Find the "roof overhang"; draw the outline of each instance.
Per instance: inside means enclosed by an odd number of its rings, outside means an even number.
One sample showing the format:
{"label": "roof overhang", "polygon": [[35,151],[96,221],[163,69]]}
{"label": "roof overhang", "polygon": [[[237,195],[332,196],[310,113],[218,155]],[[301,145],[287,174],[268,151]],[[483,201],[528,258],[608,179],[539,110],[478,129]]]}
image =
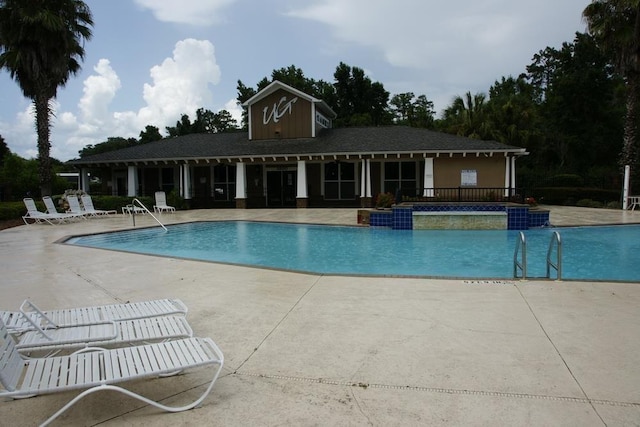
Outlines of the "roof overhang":
{"label": "roof overhang", "polygon": [[429,150],[417,152],[413,151],[385,151],[364,153],[360,152],[332,152],[298,153],[249,154],[205,157],[162,158],[121,160],[90,162],[75,161],[70,164],[79,168],[86,167],[141,166],[148,166],[152,167],[191,164],[205,166],[210,164],[231,163],[271,163],[276,162],[313,161],[358,160],[370,159],[385,160],[433,158],[474,157],[479,158],[506,157],[519,157],[530,154],[524,149],[503,149],[499,150]]}

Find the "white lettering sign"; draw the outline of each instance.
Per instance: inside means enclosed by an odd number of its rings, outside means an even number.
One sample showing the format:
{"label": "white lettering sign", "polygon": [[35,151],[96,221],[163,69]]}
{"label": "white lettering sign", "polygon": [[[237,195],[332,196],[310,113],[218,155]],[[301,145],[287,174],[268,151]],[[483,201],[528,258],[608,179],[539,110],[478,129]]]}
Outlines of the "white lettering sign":
{"label": "white lettering sign", "polygon": [[270,114],[268,115],[269,107],[265,107],[263,110],[263,123],[264,125],[268,124],[272,119],[274,123],[278,123],[281,117],[287,113],[291,114],[292,109],[292,105],[298,100],[298,96],[288,101],[286,96],[283,96],[278,103],[274,103],[273,107]]}

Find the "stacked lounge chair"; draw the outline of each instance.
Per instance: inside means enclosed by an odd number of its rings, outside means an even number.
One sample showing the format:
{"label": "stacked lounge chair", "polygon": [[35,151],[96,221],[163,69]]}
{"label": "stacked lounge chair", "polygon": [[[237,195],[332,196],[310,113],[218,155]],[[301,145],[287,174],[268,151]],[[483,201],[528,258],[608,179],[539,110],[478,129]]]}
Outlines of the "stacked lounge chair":
{"label": "stacked lounge chair", "polygon": [[[106,390],[117,391],[168,412],[176,412],[188,410],[200,404],[210,392],[220,373],[224,363],[224,356],[212,339],[192,337],[190,328],[181,314],[186,314],[186,307],[178,300],[157,300],[139,303],[110,305],[43,312],[26,300],[22,305],[18,317],[22,319],[18,327],[9,328],[0,319],[0,386],[0,397],[21,398],[72,390],[84,390],[40,425],[46,426],[88,394]],[[118,385],[131,380],[148,379],[172,375],[183,370],[210,365],[212,372],[212,378],[206,390],[195,401],[183,406],[167,406]],[[80,343],[81,349],[70,354],[41,357],[25,357],[26,337],[34,337],[38,342],[32,350],[49,350],[54,347],[63,348]],[[142,341],[135,330],[133,336],[124,333],[123,324],[149,324],[155,331],[152,339],[163,341],[136,345]],[[181,325],[186,328],[180,334],[157,326],[161,324]],[[53,325],[51,320],[45,313],[67,321],[66,326]],[[2,319],[13,320],[13,312],[2,312]],[[120,321],[106,321],[102,319],[110,316],[121,317]],[[87,333],[91,327],[95,329],[90,334],[95,340],[87,339]],[[78,334],[86,336],[79,340],[72,338]],[[105,348],[101,346],[115,346],[115,348]],[[130,318],[139,314],[144,317]],[[92,322],[96,317],[102,320]]]}

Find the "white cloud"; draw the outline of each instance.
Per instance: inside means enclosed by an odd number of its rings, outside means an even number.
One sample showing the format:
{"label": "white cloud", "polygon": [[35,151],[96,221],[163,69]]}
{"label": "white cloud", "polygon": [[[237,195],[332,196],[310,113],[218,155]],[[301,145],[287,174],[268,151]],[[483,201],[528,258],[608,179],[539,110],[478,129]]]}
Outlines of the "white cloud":
{"label": "white cloud", "polygon": [[237,1],[235,0],[184,0],[180,1],[170,0],[135,0],[136,3],[142,7],[151,10],[156,19],[160,21],[201,26],[209,25],[221,22],[224,20],[221,14],[221,10]]}
{"label": "white cloud", "polygon": [[119,77],[111,67],[108,59],[100,59],[94,69],[97,74],[89,76],[84,82],[83,96],[78,105],[83,121],[98,125],[109,119],[108,106],[115,96],[121,85]]}
{"label": "white cloud", "polygon": [[291,17],[319,22],[328,26],[333,39],[343,46],[364,46],[374,50],[391,66],[423,73],[425,80],[439,87],[427,97],[432,99],[446,93],[450,96],[452,88],[486,91],[491,83],[502,76],[524,72],[533,55],[547,46],[559,46],[562,42],[573,40],[574,31],[585,31],[580,15],[586,4],[585,0],[539,0],[535,2],[524,2],[509,0],[456,0],[445,2],[430,0],[420,1],[408,0],[310,0],[307,6],[298,6],[286,14]]}
{"label": "white cloud", "polygon": [[[166,126],[173,126],[182,114],[187,114],[193,121],[197,108],[209,108],[213,98],[212,87],[220,82],[221,72],[216,60],[213,43],[205,40],[186,39],[176,43],[172,56],[150,70],[151,82],[144,85],[142,90],[145,106],[136,111],[110,111],[109,106],[121,88],[120,78],[107,59],[100,59],[93,69],[94,73],[85,79],[82,98],[78,102],[79,115],[64,110],[56,101],[53,108],[56,113],[52,119],[51,156],[64,161],[77,156],[78,151],[88,145],[104,142],[110,137],[138,138],[140,132],[148,125],[157,126],[163,134]],[[12,141],[11,150],[26,158],[37,157],[37,146],[34,128],[35,120],[32,105],[19,114],[11,125],[0,123],[0,134],[8,141]],[[233,109],[234,105],[230,101],[224,106],[235,116],[242,113]]]}
{"label": "white cloud", "polygon": [[31,104],[22,111],[17,113],[15,120],[11,124],[0,121],[0,134],[10,146],[11,151],[19,155],[24,158],[36,158],[38,154],[36,143],[37,140],[35,128],[35,115],[33,105]]}
{"label": "white cloud", "polygon": [[141,128],[148,124],[166,124],[168,119],[177,121],[181,114],[187,114],[192,118],[197,109],[211,103],[212,94],[209,89],[209,84],[218,84],[221,76],[220,69],[216,62],[214,47],[209,41],[200,41],[192,39],[187,39],[177,43],[173,53],[173,57],[165,59],[161,65],[155,66],[151,69],[151,76],[154,84],[144,84],[144,96],[147,106],[139,111],[138,116],[145,124]]}

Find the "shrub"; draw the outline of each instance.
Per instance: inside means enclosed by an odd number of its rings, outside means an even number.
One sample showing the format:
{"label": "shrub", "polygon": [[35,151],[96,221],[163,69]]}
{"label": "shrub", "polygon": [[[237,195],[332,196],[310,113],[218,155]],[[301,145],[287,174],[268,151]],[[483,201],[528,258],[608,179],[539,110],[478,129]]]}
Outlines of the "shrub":
{"label": "shrub", "polygon": [[602,202],[591,200],[593,199],[581,199],[576,202],[576,206],[581,207],[598,208],[602,208],[603,206]]}
{"label": "shrub", "polygon": [[548,183],[548,187],[582,187],[584,184],[584,180],[581,176],[574,174],[559,174],[549,178]]}
{"label": "shrub", "polygon": [[26,209],[24,204],[21,200],[21,202],[4,202],[0,203],[0,220],[6,220],[19,219],[26,214]]}
{"label": "shrub", "polygon": [[579,200],[586,199],[590,199],[605,204],[611,201],[619,200],[620,195],[618,190],[606,190],[594,188],[579,188],[571,187],[553,188],[547,187],[535,189],[539,200],[544,200],[544,204],[574,206]]}
{"label": "shrub", "polygon": [[392,205],[395,201],[395,196],[389,192],[385,192],[387,193],[379,193],[376,198],[376,201],[375,206],[378,208],[388,208],[392,206]]}

